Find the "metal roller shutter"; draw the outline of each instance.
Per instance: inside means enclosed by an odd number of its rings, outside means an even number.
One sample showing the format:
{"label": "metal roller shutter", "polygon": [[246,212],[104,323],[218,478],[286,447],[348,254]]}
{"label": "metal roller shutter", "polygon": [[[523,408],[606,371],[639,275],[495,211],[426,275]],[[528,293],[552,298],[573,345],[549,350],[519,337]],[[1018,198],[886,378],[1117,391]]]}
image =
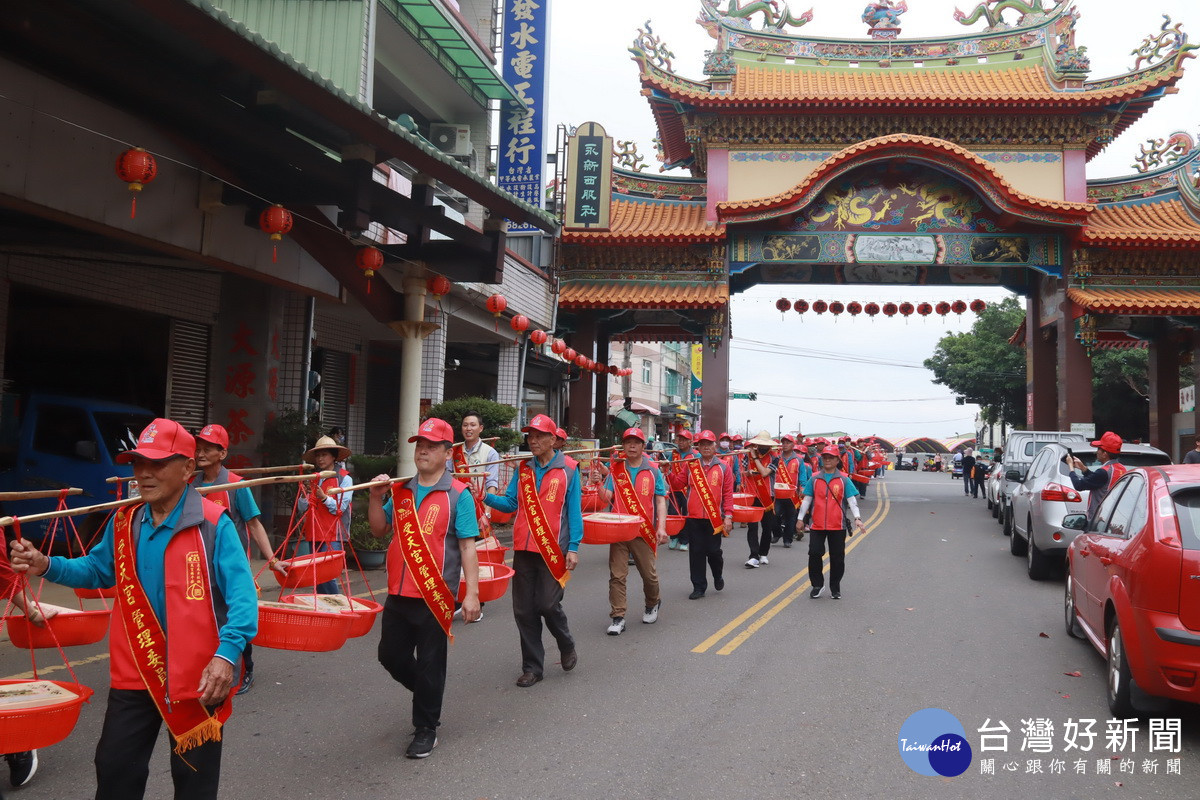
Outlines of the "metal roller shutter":
{"label": "metal roller shutter", "polygon": [[170,330],[168,364],[166,413],[168,417],[191,429],[202,427],[208,420],[208,379],[210,330],[209,326],[172,318]]}
{"label": "metal roller shutter", "polygon": [[323,350],[321,374],[322,380],[322,394],[320,418],[325,432],[334,427],[340,427],[344,433],[348,430],[350,354],[328,350]]}

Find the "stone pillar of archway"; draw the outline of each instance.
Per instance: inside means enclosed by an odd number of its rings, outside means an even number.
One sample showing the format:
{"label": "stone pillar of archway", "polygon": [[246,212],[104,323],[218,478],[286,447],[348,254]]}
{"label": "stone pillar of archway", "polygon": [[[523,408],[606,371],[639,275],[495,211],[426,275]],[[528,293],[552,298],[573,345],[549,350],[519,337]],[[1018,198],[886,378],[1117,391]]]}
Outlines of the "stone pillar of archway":
{"label": "stone pillar of archway", "polygon": [[1172,455],[1173,460],[1179,456],[1175,452],[1175,437],[1173,433],[1173,418],[1179,407],[1179,383],[1180,351],[1178,342],[1161,327],[1150,342],[1148,372],[1150,400],[1149,405],[1149,436],[1150,444]]}
{"label": "stone pillar of archway", "polygon": [[1072,423],[1093,423],[1093,373],[1091,361],[1084,346],[1074,335],[1074,330],[1077,306],[1066,297],[1065,286],[1060,286],[1057,290],[1055,299],[1059,310],[1058,317],[1057,355],[1058,365],[1058,412],[1055,430],[1070,431]]}
{"label": "stone pillar of archway", "polygon": [[[1200,329],[1192,329],[1189,344],[1190,345],[1194,376],[1194,396],[1200,395]],[[1196,437],[1200,437],[1200,403],[1195,403],[1193,411],[1192,430]],[[1182,450],[1190,449],[1193,443],[1190,439]],[[1180,452],[1180,460],[1185,453]]]}
{"label": "stone pillar of archway", "polygon": [[[572,367],[572,373],[578,373],[578,377],[570,383],[568,394],[568,406],[565,427],[569,434],[591,438],[593,434],[593,374]],[[578,312],[577,317],[577,324],[575,332],[566,337],[567,344],[579,353],[591,358],[593,354],[598,327],[595,314],[588,312]]]}
{"label": "stone pillar of archway", "polygon": [[[608,427],[608,394],[609,380],[607,372],[596,376],[595,383],[593,436],[601,436]],[[609,335],[605,333],[597,337],[595,361],[607,369],[609,361]]]}
{"label": "stone pillar of archway", "polygon": [[1056,424],[1057,388],[1054,344],[1044,336],[1040,323],[1043,313],[1043,301],[1042,285],[1046,278],[1037,274],[1026,302],[1026,427],[1035,430],[1053,430]]}
{"label": "stone pillar of archway", "polygon": [[731,346],[728,323],[726,323],[725,333],[718,348],[714,352],[713,348],[706,344],[703,349],[702,370],[702,385],[701,428],[710,430],[717,434],[728,429],[728,404]]}

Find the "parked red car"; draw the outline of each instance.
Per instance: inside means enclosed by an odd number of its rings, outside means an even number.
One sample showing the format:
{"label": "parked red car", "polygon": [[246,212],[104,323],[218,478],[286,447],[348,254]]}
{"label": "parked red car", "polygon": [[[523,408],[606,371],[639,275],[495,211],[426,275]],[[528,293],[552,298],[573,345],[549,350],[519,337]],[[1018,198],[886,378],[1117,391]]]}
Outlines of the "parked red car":
{"label": "parked red car", "polygon": [[1200,464],[1132,469],[1116,483],[1090,523],[1083,514],[1068,514],[1062,526],[1080,531],[1068,549],[1064,609],[1068,635],[1087,638],[1107,659],[1107,699],[1114,716],[1135,715],[1137,705],[1146,705],[1144,695],[1200,703]]}

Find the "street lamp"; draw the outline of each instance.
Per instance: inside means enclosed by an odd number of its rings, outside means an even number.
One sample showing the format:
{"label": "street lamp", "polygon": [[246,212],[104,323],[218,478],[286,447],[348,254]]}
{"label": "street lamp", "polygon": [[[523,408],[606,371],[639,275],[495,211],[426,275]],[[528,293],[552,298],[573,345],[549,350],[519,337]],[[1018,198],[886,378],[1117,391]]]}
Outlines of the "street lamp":
{"label": "street lamp", "polygon": [[778,420],[778,437],[782,439],[782,423],[783,415],[779,415]]}
{"label": "street lamp", "polygon": [[746,433],[745,435],[748,440],[750,437],[750,419],[746,419]]}

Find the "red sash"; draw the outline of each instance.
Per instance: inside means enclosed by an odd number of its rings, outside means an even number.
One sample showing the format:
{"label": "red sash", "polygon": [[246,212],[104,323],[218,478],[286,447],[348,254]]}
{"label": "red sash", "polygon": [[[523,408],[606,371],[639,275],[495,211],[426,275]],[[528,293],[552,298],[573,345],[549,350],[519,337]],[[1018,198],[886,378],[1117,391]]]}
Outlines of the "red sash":
{"label": "red sash", "polygon": [[[769,509],[773,507],[773,488],[770,483],[770,479],[761,475],[758,471],[757,466],[761,460],[757,458],[750,458],[746,472],[748,484],[763,507]],[[767,466],[771,456],[767,456]]]}
{"label": "red sash", "polygon": [[466,459],[464,444],[458,444],[453,447],[451,452],[452,456],[452,462],[455,473],[465,473],[469,471],[469,466]]}
{"label": "red sash", "polygon": [[610,471],[613,481],[614,488],[624,507],[631,512],[637,513],[641,519],[639,530],[640,535],[648,544],[652,552],[656,552],[657,544],[657,537],[653,527],[653,520],[652,513],[648,510],[634,487],[627,464],[622,460],[614,460]]}
{"label": "red sash", "polygon": [[777,481],[787,484],[790,491],[785,491],[779,499],[792,500],[797,496],[797,488],[796,484],[793,480],[789,464],[793,463],[797,464],[797,471],[798,469],[799,460],[785,461],[781,456],[776,474]]}
{"label": "red sash", "polygon": [[476,507],[477,521],[481,537],[485,538],[492,533],[491,525],[486,506],[483,502],[483,496],[486,492],[485,485],[486,481],[466,476],[472,470],[466,459],[464,443],[453,446],[451,453],[454,473],[460,475],[459,479],[467,484]]}
{"label": "red sash", "polygon": [[[150,696],[176,742],[174,751],[179,754],[210,741],[220,741],[222,737],[222,721],[207,710],[198,698],[170,700],[168,696],[167,638],[164,631],[137,576],[135,552],[132,534],[132,520],[143,510],[144,504],[119,509],[114,520],[114,563],[118,601],[117,605],[134,664]],[[187,568],[189,594],[196,589],[206,598],[209,590],[207,568],[202,559],[193,560],[189,554]]]}
{"label": "red sash", "polygon": [[398,543],[406,565],[423,599],[451,642],[454,638],[451,629],[456,593],[451,592],[434,558],[432,550],[418,521],[411,491],[400,484],[392,484],[394,543]]}
{"label": "red sash", "polygon": [[536,487],[533,469],[526,463],[521,463],[518,482],[518,500],[524,510],[529,532],[552,575],[559,584],[564,587],[570,578],[570,572],[566,569],[564,557],[556,539],[551,533],[552,529]]}
{"label": "red sash", "polygon": [[724,528],[720,509],[715,498],[699,459],[688,459],[685,463],[688,469],[692,486],[704,510],[713,526],[713,533],[728,536],[728,532]]}

